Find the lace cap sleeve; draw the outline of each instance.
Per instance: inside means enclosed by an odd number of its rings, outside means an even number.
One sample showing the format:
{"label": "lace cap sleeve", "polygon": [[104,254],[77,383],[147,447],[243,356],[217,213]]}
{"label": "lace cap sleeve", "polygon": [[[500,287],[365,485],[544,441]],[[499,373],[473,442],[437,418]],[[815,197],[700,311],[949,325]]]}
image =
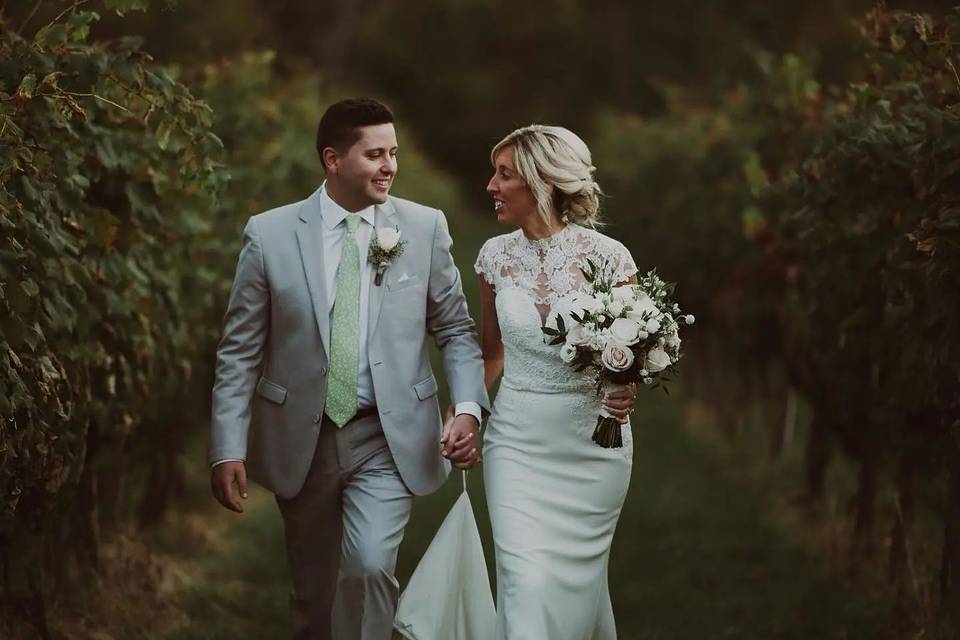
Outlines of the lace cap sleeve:
{"label": "lace cap sleeve", "polygon": [[474,265],[474,269],[489,285],[494,286],[494,276],[495,272],[492,258],[494,251],[493,244],[496,239],[492,238],[486,241],[481,247]]}
{"label": "lace cap sleeve", "polygon": [[614,283],[623,282],[639,272],[632,256],[629,251],[623,244],[616,240],[610,239],[609,255],[614,269]]}

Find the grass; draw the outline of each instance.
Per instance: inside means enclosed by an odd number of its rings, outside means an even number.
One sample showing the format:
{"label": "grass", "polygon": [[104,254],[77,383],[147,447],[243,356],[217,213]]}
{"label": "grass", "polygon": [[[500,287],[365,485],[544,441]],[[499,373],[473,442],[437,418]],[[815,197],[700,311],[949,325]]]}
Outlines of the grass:
{"label": "grass", "polygon": [[[182,608],[188,623],[176,625],[173,631],[162,637],[168,640],[198,640],[254,638],[270,639],[287,637],[287,610],[289,583],[283,543],[282,525],[272,497],[258,487],[252,491],[246,514],[236,516],[216,507],[210,517],[219,521],[217,528],[219,532],[208,548],[193,555],[193,562],[180,565],[183,584],[180,596]],[[234,520],[225,527],[224,520]]]}

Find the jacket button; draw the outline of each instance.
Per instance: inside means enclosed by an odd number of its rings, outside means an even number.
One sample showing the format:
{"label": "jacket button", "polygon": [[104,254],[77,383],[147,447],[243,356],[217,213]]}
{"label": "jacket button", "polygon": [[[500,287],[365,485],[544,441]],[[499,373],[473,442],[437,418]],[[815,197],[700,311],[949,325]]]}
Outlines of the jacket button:
{"label": "jacket button", "polygon": [[326,367],[322,367],[321,370],[321,374],[325,376],[327,373],[327,369]]}
{"label": "jacket button", "polygon": [[314,424],[317,424],[321,422],[322,416],[322,415],[318,413],[313,416],[313,420]]}

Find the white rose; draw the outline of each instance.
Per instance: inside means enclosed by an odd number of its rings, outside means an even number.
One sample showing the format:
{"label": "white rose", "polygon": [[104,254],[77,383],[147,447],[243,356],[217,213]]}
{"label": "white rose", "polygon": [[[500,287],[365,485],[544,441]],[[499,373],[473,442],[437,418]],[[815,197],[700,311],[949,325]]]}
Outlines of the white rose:
{"label": "white rose", "polygon": [[569,343],[565,343],[560,350],[560,357],[563,362],[567,364],[571,363],[576,358],[577,354],[577,349],[573,344]]}
{"label": "white rose", "polygon": [[694,315],[690,314],[687,315],[683,317],[687,325],[693,325],[695,321],[695,319]]}
{"label": "white rose", "polygon": [[624,346],[629,346],[637,343],[639,339],[640,326],[636,321],[626,318],[617,318],[611,325],[609,329],[611,337],[617,342]]}
{"label": "white rose", "polygon": [[640,330],[638,336],[640,341],[645,340],[649,337],[649,333],[644,330]]}
{"label": "white rose", "polygon": [[644,368],[651,372],[658,372],[663,370],[670,366],[671,362],[669,355],[660,347],[654,347],[648,351],[645,359]]}
{"label": "white rose", "polygon": [[398,229],[386,227],[376,229],[376,236],[377,244],[385,251],[391,251],[399,242],[401,233]]}
{"label": "white rose", "polygon": [[660,330],[660,321],[656,318],[650,318],[646,323],[644,328],[647,332],[651,333],[655,333]]}
{"label": "white rose", "polygon": [[622,285],[613,288],[611,292],[613,298],[624,304],[630,304],[634,302],[635,298],[634,285]]}
{"label": "white rose", "polygon": [[628,348],[620,345],[615,342],[611,342],[603,351],[601,358],[603,365],[608,369],[615,372],[621,372],[630,368],[634,361],[634,353]]}
{"label": "white rose", "polygon": [[583,325],[575,322],[568,331],[566,335],[566,343],[576,346],[585,346],[589,344],[593,336],[593,333]]}

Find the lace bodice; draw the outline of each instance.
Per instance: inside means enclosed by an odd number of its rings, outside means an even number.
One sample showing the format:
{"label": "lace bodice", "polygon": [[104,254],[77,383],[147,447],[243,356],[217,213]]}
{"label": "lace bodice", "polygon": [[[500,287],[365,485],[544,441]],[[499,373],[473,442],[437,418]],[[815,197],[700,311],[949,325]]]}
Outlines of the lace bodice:
{"label": "lace bodice", "polygon": [[516,287],[526,291],[537,307],[543,323],[555,301],[569,293],[583,289],[586,283],[580,268],[587,267],[587,258],[597,263],[605,259],[610,261],[614,269],[615,282],[620,282],[638,272],[631,255],[622,243],[591,229],[570,224],[553,235],[543,240],[528,240],[521,230],[489,239],[481,249],[474,268],[498,293],[505,288]]}
{"label": "lace bodice", "polygon": [[588,258],[596,264],[608,259],[614,270],[615,282],[621,282],[638,272],[629,252],[621,243],[598,232],[571,224],[547,239],[531,241],[524,236],[521,230],[492,238],[482,246],[474,268],[496,291],[496,310],[504,348],[504,366],[503,383],[515,388],[545,391],[587,391],[593,387],[593,376],[588,372],[577,373],[559,360],[559,347],[546,344],[541,327],[551,322],[550,316],[558,313],[569,314],[568,301],[571,294],[584,290],[587,284],[580,268],[586,267]]}

